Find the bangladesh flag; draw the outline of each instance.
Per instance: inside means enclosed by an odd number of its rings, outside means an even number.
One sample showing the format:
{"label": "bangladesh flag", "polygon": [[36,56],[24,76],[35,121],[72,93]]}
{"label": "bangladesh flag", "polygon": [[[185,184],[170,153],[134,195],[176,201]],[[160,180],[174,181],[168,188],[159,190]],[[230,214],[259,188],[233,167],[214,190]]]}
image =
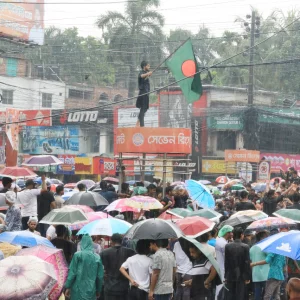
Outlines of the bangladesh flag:
{"label": "bangladesh flag", "polygon": [[198,100],[202,94],[202,86],[201,82],[200,73],[193,76],[191,76],[199,71],[198,67],[193,50],[192,42],[189,38],[185,43],[176,50],[166,61],[166,65],[172,73],[179,85],[188,103],[192,103]]}

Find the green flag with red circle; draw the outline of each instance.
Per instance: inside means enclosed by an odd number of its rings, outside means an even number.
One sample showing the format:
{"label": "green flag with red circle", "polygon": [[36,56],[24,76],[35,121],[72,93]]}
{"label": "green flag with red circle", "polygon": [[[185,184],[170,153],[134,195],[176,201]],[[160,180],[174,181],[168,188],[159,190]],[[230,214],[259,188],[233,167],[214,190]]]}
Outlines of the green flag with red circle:
{"label": "green flag with red circle", "polygon": [[178,83],[188,103],[192,103],[196,101],[201,97],[202,93],[202,86],[201,79],[198,67],[195,57],[191,40],[189,38],[185,43],[176,50],[166,61],[166,65],[172,73],[176,81],[180,81]]}

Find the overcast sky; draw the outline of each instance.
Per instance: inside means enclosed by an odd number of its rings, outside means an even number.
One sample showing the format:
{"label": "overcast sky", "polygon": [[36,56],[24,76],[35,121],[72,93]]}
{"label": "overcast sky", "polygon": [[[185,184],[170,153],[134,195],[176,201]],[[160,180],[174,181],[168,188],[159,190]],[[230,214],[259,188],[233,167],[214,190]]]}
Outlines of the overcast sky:
{"label": "overcast sky", "polygon": [[[225,28],[232,30],[239,30],[240,24],[234,22],[237,16],[244,16],[251,12],[251,6],[255,7],[265,16],[275,9],[280,9],[286,12],[293,9],[300,9],[299,0],[225,0],[161,0],[161,6],[157,9],[165,18],[165,32],[168,33],[171,29],[175,29],[179,27],[196,32],[199,26],[204,24],[211,29],[213,34],[217,36],[222,34]],[[45,21],[46,27],[53,25],[61,28],[65,28],[75,26],[79,28],[80,35],[84,36],[91,35],[97,37],[101,37],[101,32],[94,24],[98,16],[110,10],[116,10],[124,13],[125,3],[111,3],[118,1],[124,0],[60,0],[68,4],[45,4]],[[45,0],[46,3],[60,2],[57,0]],[[73,4],[77,2],[89,2],[84,4]],[[98,4],[102,2],[111,4]]]}

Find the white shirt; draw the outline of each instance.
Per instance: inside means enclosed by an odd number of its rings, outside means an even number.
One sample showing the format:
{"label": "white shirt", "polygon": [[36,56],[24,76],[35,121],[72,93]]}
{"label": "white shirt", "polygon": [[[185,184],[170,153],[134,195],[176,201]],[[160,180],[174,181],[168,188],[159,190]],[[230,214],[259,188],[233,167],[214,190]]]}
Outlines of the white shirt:
{"label": "white shirt", "polygon": [[133,280],[139,284],[138,288],[147,292],[149,292],[150,282],[150,270],[152,262],[152,259],[144,255],[137,254],[133,256],[128,258],[122,265],[123,268],[128,269],[129,273],[129,275]]}
{"label": "white shirt", "polygon": [[192,270],[191,271],[191,275],[204,275],[209,274],[212,265],[211,263],[207,258],[206,260],[200,263],[195,263]]}
{"label": "white shirt", "polygon": [[21,209],[21,213],[22,217],[38,216],[37,215],[37,196],[40,195],[41,191],[40,189],[25,189],[25,190],[18,193],[17,194],[17,203],[23,205]]}
{"label": "white shirt", "polygon": [[174,243],[174,247],[173,251],[175,255],[175,258],[177,266],[177,273],[191,275],[191,271],[193,267],[192,263],[189,258],[182,249],[182,248],[179,242]]}
{"label": "white shirt", "polygon": [[225,254],[225,246],[227,245],[227,241],[222,237],[218,237],[216,240],[216,244],[215,248],[216,254],[216,259],[219,265],[222,277],[224,278],[225,268],[224,264]]}
{"label": "white shirt", "polygon": [[48,237],[48,235],[51,239],[51,240],[57,237],[56,230],[56,228],[52,225],[50,226],[49,227],[46,232],[46,237]]}

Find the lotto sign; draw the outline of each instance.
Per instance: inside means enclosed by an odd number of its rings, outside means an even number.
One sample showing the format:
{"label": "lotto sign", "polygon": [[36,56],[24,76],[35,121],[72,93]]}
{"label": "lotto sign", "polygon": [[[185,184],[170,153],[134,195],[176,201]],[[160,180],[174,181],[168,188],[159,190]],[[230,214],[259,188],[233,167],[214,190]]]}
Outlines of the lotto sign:
{"label": "lotto sign", "polygon": [[258,180],[264,181],[265,180],[269,180],[270,178],[270,174],[271,166],[270,162],[266,161],[262,161],[259,165],[258,172]]}

